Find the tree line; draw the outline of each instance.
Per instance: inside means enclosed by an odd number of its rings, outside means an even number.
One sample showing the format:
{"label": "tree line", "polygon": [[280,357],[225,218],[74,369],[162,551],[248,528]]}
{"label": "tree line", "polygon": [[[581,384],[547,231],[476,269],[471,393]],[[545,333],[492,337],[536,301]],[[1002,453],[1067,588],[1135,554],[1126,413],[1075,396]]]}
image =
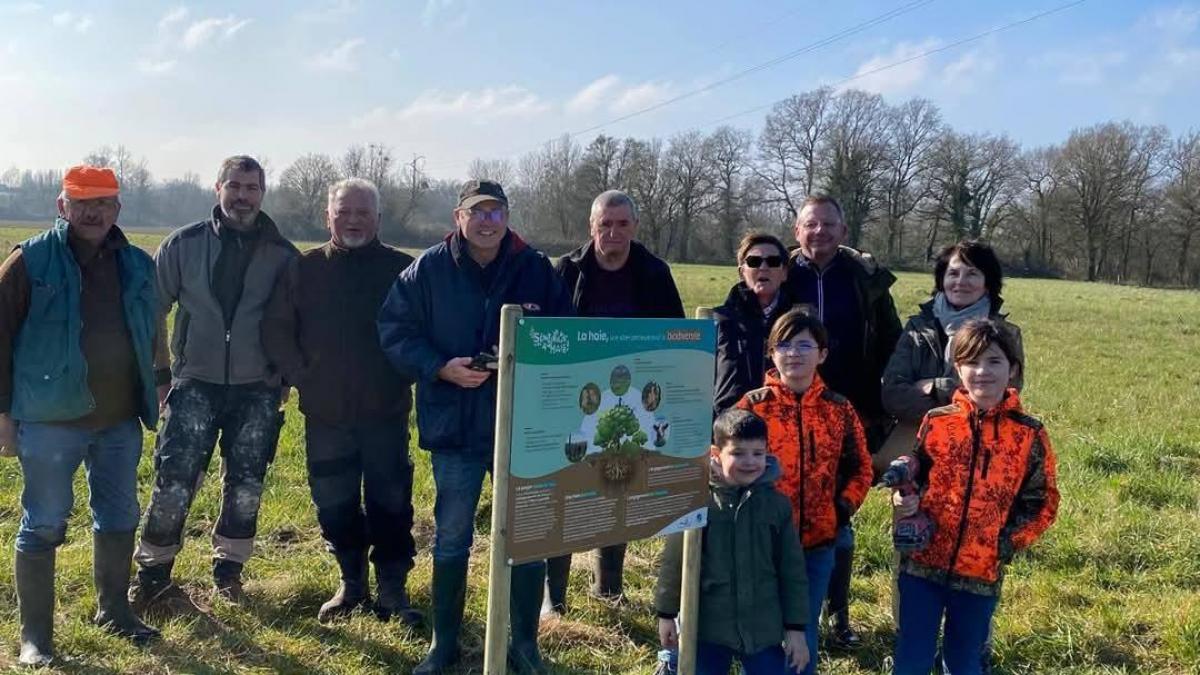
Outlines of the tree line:
{"label": "tree line", "polygon": [[[1074,130],[1062,143],[1026,149],[1004,134],[959,132],[947,125],[933,102],[917,97],[891,106],[879,94],[825,87],[784,99],[771,108],[759,133],[724,125],[709,132],[690,130],[665,138],[622,138],[601,134],[584,144],[567,135],[515,159],[475,159],[466,177],[501,181],[511,197],[513,226],[538,246],[557,254],[585,240],[590,199],[608,188],[624,189],[638,202],[641,221],[640,239],[655,253],[674,261],[728,263],[743,232],[752,229],[782,234],[787,241],[797,209],[807,195],[819,192],[835,196],[843,204],[851,245],[867,250],[894,267],[924,267],[943,243],[962,238],[987,240],[1003,254],[1011,273],[1200,288],[1200,132],[1193,130],[1173,137],[1165,127],[1108,122]],[[398,158],[386,144],[353,145],[340,156],[306,153],[276,174],[265,157],[270,188],[264,208],[290,237],[301,239],[322,238],[326,188],[341,177],[360,176],[379,184],[384,202],[383,236],[390,241],[419,247],[440,238],[448,228],[460,181],[433,179],[424,172],[424,157]],[[144,160],[121,146],[94,150],[84,161],[114,167],[123,186],[122,224],[134,227],[173,227],[197,219],[213,205],[211,180],[190,173],[179,179],[155,182]],[[11,169],[0,175],[0,219],[40,219],[52,216],[60,172]]]}

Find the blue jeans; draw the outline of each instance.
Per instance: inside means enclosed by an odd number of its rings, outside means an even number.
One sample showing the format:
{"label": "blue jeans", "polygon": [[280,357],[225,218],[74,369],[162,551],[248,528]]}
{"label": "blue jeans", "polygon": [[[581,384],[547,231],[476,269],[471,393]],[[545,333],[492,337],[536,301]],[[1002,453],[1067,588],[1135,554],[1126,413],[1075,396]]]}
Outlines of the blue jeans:
{"label": "blue jeans", "polygon": [[781,675],[794,672],[787,669],[785,654],[781,646],[773,646],[753,654],[743,654],[727,647],[701,641],[697,642],[696,675],[728,675],[732,662],[735,658],[741,663],[743,675]]}
{"label": "blue jeans", "polygon": [[54,549],[65,541],[67,519],[74,503],[73,478],[80,464],[84,463],[87,475],[94,532],[134,532],[140,515],[136,489],[136,473],[142,450],[142,431],[137,419],[130,419],[107,428],[94,431],[57,424],[24,422],[18,425],[18,453],[24,479],[21,501],[23,512],[15,547],[22,552],[36,552]]}
{"label": "blue jeans", "polygon": [[804,675],[812,675],[816,672],[818,641],[821,623],[820,618],[833,570],[835,558],[834,546],[825,546],[817,549],[805,550],[805,562],[808,582],[809,604],[809,619],[806,630],[806,639],[810,657],[808,665],[803,672]]}
{"label": "blue jeans", "polygon": [[943,646],[944,670],[949,675],[979,675],[982,671],[982,657],[998,598],[948,588],[943,584],[901,572],[898,579],[899,605],[899,622],[894,675],[927,675],[934,666],[938,634],[944,618],[945,622]]}

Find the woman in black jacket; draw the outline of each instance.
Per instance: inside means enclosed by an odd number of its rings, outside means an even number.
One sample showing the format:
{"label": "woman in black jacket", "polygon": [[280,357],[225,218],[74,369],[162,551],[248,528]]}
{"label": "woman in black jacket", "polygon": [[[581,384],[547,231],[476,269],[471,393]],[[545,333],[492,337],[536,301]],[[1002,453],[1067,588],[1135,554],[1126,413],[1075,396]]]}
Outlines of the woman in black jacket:
{"label": "woman in black jacket", "polygon": [[764,373],[770,365],[765,348],[766,339],[776,318],[791,309],[793,302],[786,287],[788,252],[782,242],[774,235],[751,232],[742,239],[737,254],[740,281],[731,288],[724,304],[713,311],[717,325],[716,380],[714,395],[714,416],[731,407],[747,392],[762,386]]}

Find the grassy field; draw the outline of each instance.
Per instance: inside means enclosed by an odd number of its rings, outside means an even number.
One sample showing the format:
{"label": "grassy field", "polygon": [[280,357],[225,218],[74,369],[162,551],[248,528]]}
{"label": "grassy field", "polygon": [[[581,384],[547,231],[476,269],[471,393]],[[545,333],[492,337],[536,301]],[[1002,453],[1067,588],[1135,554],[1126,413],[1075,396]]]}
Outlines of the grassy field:
{"label": "grassy field", "polygon": [[[1023,329],[1029,358],[1025,404],[1047,424],[1058,453],[1062,504],[1057,523],[1031,553],[1020,558],[1012,568],[996,622],[997,673],[1200,673],[1200,323],[1200,294],[1053,281],[1012,280],[1006,288],[1006,307]],[[335,567],[320,539],[304,473],[302,421],[292,401],[277,460],[268,477],[257,553],[246,569],[249,602],[240,608],[209,597],[209,538],[219,507],[219,479],[215,465],[192,510],[176,575],[207,614],[159,622],[167,639],[144,650],[107,636],[87,622],[96,607],[90,576],[90,523],[81,471],[68,540],[59,552],[57,647],[73,659],[61,672],[138,673],[405,673],[425,654],[430,633],[362,617],[325,627],[315,621],[316,610],[337,585]],[[560,673],[650,673],[656,648],[651,604],[659,542],[632,544],[627,575],[629,604],[619,612],[587,598],[586,556],[577,556],[571,591],[574,608],[568,619],[542,630],[545,652]],[[824,670],[834,673],[879,673],[891,651],[889,522],[883,493],[873,493],[857,519],[859,547],[851,613],[866,637],[866,647],[853,655],[828,655]],[[16,460],[0,463],[0,588],[8,601],[0,612],[0,667],[14,661],[18,631],[12,582],[12,545],[19,518],[20,471]],[[415,448],[418,557],[411,586],[419,606],[429,603],[432,488],[427,455]],[[674,271],[687,307],[719,303],[735,276],[732,267],[678,265]],[[468,599],[465,672],[480,672],[486,596],[486,547],[479,542]],[[902,316],[928,293],[928,275],[902,274],[894,292]],[[150,434],[139,477],[143,505],[151,486]],[[28,236],[29,230],[1,230],[6,245]],[[135,243],[152,248],[159,235],[134,235]],[[480,511],[479,530],[485,533],[489,519]]]}

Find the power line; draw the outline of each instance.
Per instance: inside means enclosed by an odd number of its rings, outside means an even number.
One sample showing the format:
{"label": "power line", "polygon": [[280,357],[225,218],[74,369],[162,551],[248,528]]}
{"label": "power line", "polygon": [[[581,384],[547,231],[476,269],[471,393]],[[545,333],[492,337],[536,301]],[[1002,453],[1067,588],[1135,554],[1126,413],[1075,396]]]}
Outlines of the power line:
{"label": "power line", "polygon": [[[852,75],[832,85],[836,87],[943,52],[948,51],[999,33],[1031,23],[1046,17],[1083,4],[1089,0],[1075,0],[1042,12],[956,41],[885,65]],[[701,125],[705,127],[720,124],[744,115],[765,110],[786,99],[777,100],[738,112]]]}
{"label": "power line", "polygon": [[[575,131],[565,132],[568,137],[575,137],[640,116],[714,89],[752,74],[772,67],[827,46],[930,4],[936,0],[915,0],[906,4],[792,51],[745,69],[736,73],[654,104],[589,127]],[[539,148],[561,136],[560,135],[524,149],[501,154],[500,157],[510,157]]]}

